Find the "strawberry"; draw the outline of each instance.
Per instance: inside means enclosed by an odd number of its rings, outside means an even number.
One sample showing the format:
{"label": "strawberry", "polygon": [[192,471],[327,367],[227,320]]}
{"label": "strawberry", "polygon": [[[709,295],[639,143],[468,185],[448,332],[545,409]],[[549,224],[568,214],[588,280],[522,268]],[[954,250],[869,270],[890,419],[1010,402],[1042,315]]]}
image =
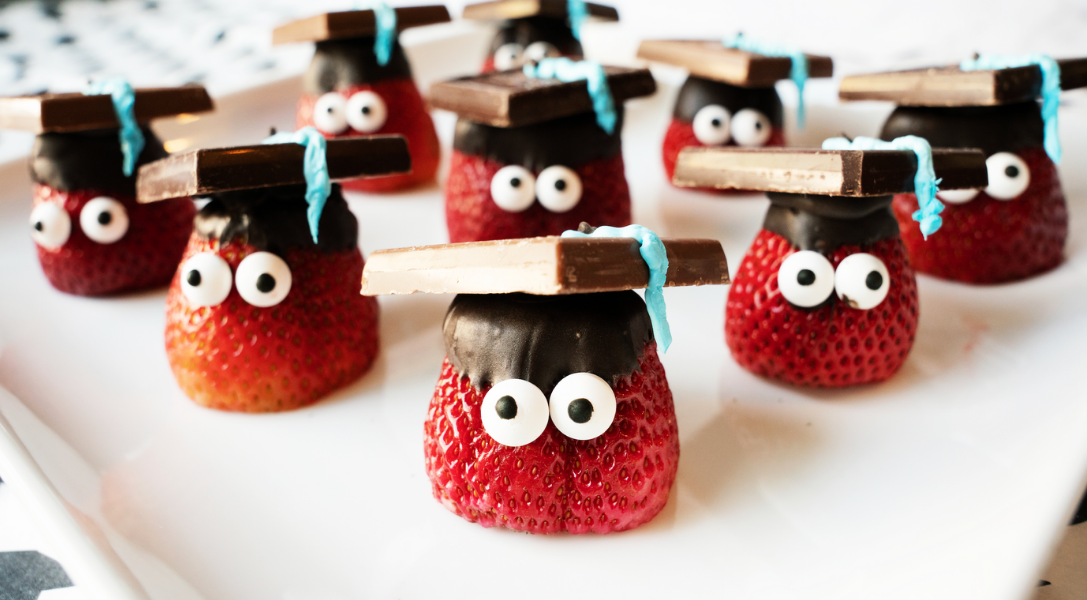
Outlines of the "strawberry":
{"label": "strawberry", "polygon": [[[64,208],[70,227],[70,233],[61,246],[53,248],[37,244],[39,259],[46,277],[55,288],[66,293],[89,296],[103,295],[158,287],[168,284],[184,250],[196,210],[190,198],[181,198],[154,204],[137,204],[135,197],[91,190],[62,191],[42,184],[35,184],[33,204],[34,210],[50,202]],[[81,226],[81,213],[89,201],[106,196],[120,205],[129,223],[121,238],[110,243],[95,242]],[[44,230],[50,224],[36,220],[31,226]],[[113,217],[111,213],[105,216],[112,220],[123,216]]]}
{"label": "strawberry", "polygon": [[[250,412],[282,411],[306,406],[363,375],[370,367],[378,351],[377,327],[378,305],[374,298],[358,295],[364,262],[358,248],[328,252],[315,249],[293,249],[281,254],[294,278],[288,295],[280,304],[262,309],[245,302],[234,285],[225,300],[214,306],[193,308],[181,289],[182,268],[177,271],[167,297],[166,349],[170,364],[181,389],[200,405],[223,410]],[[185,260],[198,253],[211,252],[223,258],[234,273],[243,259],[258,249],[237,240],[222,244],[194,233],[185,252]]]}
{"label": "strawberry", "polygon": [[538,439],[524,446],[510,447],[496,443],[484,430],[479,407],[489,388],[475,389],[468,378],[460,376],[448,358],[444,362],[424,428],[425,465],[437,499],[454,513],[486,527],[498,526],[531,533],[605,533],[627,530],[649,521],[664,507],[678,467],[679,441],[672,396],[653,341],[647,344],[637,369],[613,386],[617,404],[616,418],[602,436],[582,442],[564,436],[551,421]]}
{"label": "strawberry", "polygon": [[[662,150],[663,162],[668,181],[672,181],[678,156],[681,150],[687,147],[702,147],[706,145],[699,141],[695,135],[692,123],[679,120],[673,118],[665,135]],[[785,147],[784,130],[775,126],[765,147]],[[745,193],[741,190],[719,190],[712,188],[702,188],[703,190],[726,194]],[[725,146],[737,146],[735,142],[730,140]]]}
{"label": "strawberry", "polygon": [[746,254],[729,292],[726,309],[725,337],[733,357],[744,368],[756,374],[793,384],[817,387],[838,387],[882,381],[894,374],[904,362],[913,344],[918,320],[918,301],[915,276],[900,238],[884,239],[868,246],[842,246],[825,255],[835,270],[846,257],[861,252],[871,254],[883,261],[890,276],[889,292],[882,302],[870,310],[853,309],[832,293],[825,303],[809,309],[796,307],[785,299],[778,285],[778,272],[782,262],[799,249],[778,234],[762,229]]}
{"label": "strawberry", "polygon": [[[371,84],[360,84],[335,92],[341,94],[346,100],[359,91],[371,91],[381,97],[387,108],[387,118],[379,129],[365,133],[349,128],[339,133],[323,132],[326,138],[331,139],[363,135],[400,134],[406,137],[412,159],[412,173],[347,181],[342,184],[344,188],[367,193],[379,193],[397,191],[435,182],[440,158],[440,148],[436,132],[425,102],[411,78],[378,81]],[[306,94],[301,97],[297,111],[296,122],[298,128],[314,125],[313,110],[320,96]]]}
{"label": "strawberry", "polygon": [[561,234],[565,230],[576,229],[582,221],[596,225],[625,226],[631,223],[630,193],[625,177],[622,155],[594,160],[572,168],[580,179],[583,187],[580,200],[574,208],[562,213],[550,212],[537,201],[521,212],[506,212],[495,203],[491,195],[492,178],[505,165],[496,161],[470,155],[454,150],[452,154],[449,177],[446,188],[446,216],[451,242],[463,242],[518,238]]}
{"label": "strawberry", "polygon": [[1064,246],[1068,231],[1068,213],[1056,168],[1042,147],[1031,147],[1014,152],[1029,166],[1030,184],[1022,194],[1010,200],[999,200],[983,192],[964,204],[945,203],[942,228],[925,240],[911,218],[919,206],[913,194],[896,194],[893,205],[911,261],[917,270],[941,278],[977,284],[991,284],[1020,280],[1055,268],[1062,260]]}

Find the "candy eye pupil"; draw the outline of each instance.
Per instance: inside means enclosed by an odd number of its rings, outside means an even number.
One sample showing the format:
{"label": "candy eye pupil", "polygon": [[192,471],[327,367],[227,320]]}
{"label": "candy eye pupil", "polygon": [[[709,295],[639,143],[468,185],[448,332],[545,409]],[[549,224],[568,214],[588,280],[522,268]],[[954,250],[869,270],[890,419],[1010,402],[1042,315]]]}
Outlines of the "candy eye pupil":
{"label": "candy eye pupil", "polygon": [[722,124],[722,122],[719,118],[716,118],[712,119],[711,124],[714,128],[720,128]]}
{"label": "candy eye pupil", "polygon": [[1013,165],[1011,165],[1006,167],[1004,172],[1006,176],[1013,179],[1019,176],[1019,168]]}
{"label": "candy eye pupil", "polygon": [[112,215],[108,212],[104,211],[98,214],[97,219],[98,223],[102,225],[106,225],[110,224],[112,220]]}
{"label": "candy eye pupil", "polygon": [[39,221],[34,223],[33,227],[36,231],[41,232],[44,230],[44,226],[42,222],[40,221]]}
{"label": "candy eye pupil", "polygon": [[591,418],[594,410],[592,403],[588,399],[580,398],[571,402],[568,407],[568,414],[571,420],[576,423],[581,424],[588,422]]}
{"label": "candy eye pupil", "polygon": [[501,419],[508,420],[514,419],[517,416],[518,408],[516,401],[512,396],[507,395],[502,397],[495,403],[495,410],[497,414]]}
{"label": "candy eye pupil", "polygon": [[797,281],[800,285],[805,286],[810,286],[815,282],[816,278],[815,274],[812,270],[808,269],[802,269],[797,275]]}
{"label": "candy eye pupil", "polygon": [[335,108],[331,106],[330,106],[326,108],[326,113],[331,115],[332,114],[335,112]]}
{"label": "candy eye pupil", "polygon": [[754,126],[756,130],[761,131],[763,127],[763,126],[762,122],[758,121],[756,121]]}
{"label": "candy eye pupil", "polygon": [[872,271],[867,276],[865,280],[865,284],[867,288],[874,291],[880,289],[883,284],[883,275],[877,271]]}
{"label": "candy eye pupil", "polygon": [[565,180],[560,179],[555,182],[554,186],[559,192],[563,191],[567,188],[567,184]]}
{"label": "candy eye pupil", "polygon": [[371,112],[371,108],[368,106],[364,106],[361,110],[361,112],[365,115],[369,115]]}
{"label": "candy eye pupil", "polygon": [[189,285],[196,287],[200,285],[202,281],[202,277],[199,271],[194,269],[195,270],[191,270],[187,273],[186,280]]}
{"label": "candy eye pupil", "polygon": [[520,187],[522,182],[520,178],[516,177],[514,177],[509,182],[511,186],[515,188],[519,188]]}
{"label": "candy eye pupil", "polygon": [[274,277],[267,273],[263,273],[256,279],[256,286],[257,290],[263,293],[268,293],[275,289],[276,281]]}

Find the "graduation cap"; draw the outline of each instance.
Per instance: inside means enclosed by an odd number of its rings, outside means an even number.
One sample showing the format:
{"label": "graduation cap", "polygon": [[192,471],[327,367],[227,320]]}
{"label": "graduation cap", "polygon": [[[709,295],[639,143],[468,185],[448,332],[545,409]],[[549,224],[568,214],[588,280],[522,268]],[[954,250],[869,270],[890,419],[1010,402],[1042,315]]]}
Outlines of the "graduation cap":
{"label": "graduation cap", "polygon": [[134,169],[140,165],[168,155],[148,124],[154,119],[211,111],[214,107],[211,99],[202,86],[187,86],[172,88],[133,89],[122,81],[112,80],[86,94],[70,93],[0,98],[0,128],[30,131],[38,134],[31,153],[30,163],[31,175],[35,182],[60,190],[93,189],[130,197],[134,191]]}

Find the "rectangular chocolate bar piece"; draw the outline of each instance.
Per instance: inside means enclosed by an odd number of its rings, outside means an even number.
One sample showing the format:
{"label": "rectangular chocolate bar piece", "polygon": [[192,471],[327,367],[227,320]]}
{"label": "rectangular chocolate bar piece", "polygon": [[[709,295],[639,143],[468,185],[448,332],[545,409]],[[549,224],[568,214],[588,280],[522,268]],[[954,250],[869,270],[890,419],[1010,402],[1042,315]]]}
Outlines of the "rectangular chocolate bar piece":
{"label": "rectangular chocolate bar piece", "polygon": [[[376,36],[376,24],[373,10],[354,10],[349,11],[320,14],[283,25],[273,30],[273,44],[279,44],[299,42],[313,42],[329,40]],[[451,20],[447,7],[440,5],[396,8],[397,30],[402,31],[408,28],[447,22]]]}
{"label": "rectangular chocolate bar piece", "polygon": [[[516,19],[537,16],[555,18],[564,18],[568,16],[566,0],[496,0],[490,2],[486,2],[465,6],[463,13],[463,18],[477,20],[503,20]],[[586,3],[586,8],[589,16],[600,20],[615,21],[619,19],[618,13],[614,7],[591,3]]]}
{"label": "rectangular chocolate bar piece", "polygon": [[[517,127],[593,111],[593,105],[585,80],[565,83],[555,79],[539,79],[527,77],[522,71],[508,71],[461,78],[433,84],[430,90],[430,103],[436,108],[452,111],[465,118],[475,122],[498,127]],[[628,99],[651,95],[656,91],[656,83],[647,69],[633,69],[617,67],[604,67],[609,86],[616,106]]]}
{"label": "rectangular chocolate bar piece", "polygon": [[[839,95],[842,100],[878,100],[891,101],[903,106],[988,106],[1027,101],[1039,97],[1042,79],[1041,70],[1036,66],[992,70],[962,71],[957,66],[849,76],[842,79]],[[1087,59],[1066,59],[1057,61],[1061,69],[1061,87],[1066,90],[1087,86]]]}
{"label": "rectangular chocolate bar piece", "polygon": [[[742,87],[757,88],[773,87],[776,81],[790,78],[792,63],[791,58],[766,56],[724,46],[720,40],[647,40],[640,43],[638,57],[646,60],[660,62],[686,68],[692,75]],[[833,76],[833,61],[829,56],[807,55],[808,60],[809,78],[824,78]]]}
{"label": "rectangular chocolate bar piece", "polygon": [[[648,286],[649,270],[639,252],[640,242],[630,238],[565,238],[550,236],[534,238],[439,245],[374,251],[369,256],[364,270],[362,291],[364,295],[427,293],[454,293],[495,294],[521,292],[539,295],[553,295],[638,289]],[[727,262],[719,241],[694,239],[664,239],[669,262],[666,286],[716,285],[729,283]]]}
{"label": "rectangular chocolate bar piece", "polygon": [[[288,143],[197,150],[168,157],[140,167],[137,183],[137,201],[145,203],[186,196],[199,196],[228,191],[304,183],[303,162],[305,146]],[[405,138],[397,134],[367,137],[345,138],[328,141],[326,157],[330,178],[334,180],[370,176],[379,176],[411,172],[411,159]]]}
{"label": "rectangular chocolate bar piece", "polygon": [[[913,191],[917,160],[912,151],[882,150],[757,149],[692,147],[683,150],[678,159],[673,182],[680,187],[708,187],[790,193],[857,197],[880,196]],[[979,150],[934,149],[933,164],[936,177],[942,179],[940,189],[984,188],[988,184],[984,153]]]}
{"label": "rectangular chocolate bar piece", "polygon": [[[29,96],[0,98],[0,129],[12,129],[30,131],[35,133],[52,132],[69,132],[120,127],[109,95],[86,95],[75,93]],[[213,102],[204,87],[194,85],[171,88],[152,88],[135,90],[134,114],[137,121],[143,124],[158,118],[210,111],[214,109]]]}

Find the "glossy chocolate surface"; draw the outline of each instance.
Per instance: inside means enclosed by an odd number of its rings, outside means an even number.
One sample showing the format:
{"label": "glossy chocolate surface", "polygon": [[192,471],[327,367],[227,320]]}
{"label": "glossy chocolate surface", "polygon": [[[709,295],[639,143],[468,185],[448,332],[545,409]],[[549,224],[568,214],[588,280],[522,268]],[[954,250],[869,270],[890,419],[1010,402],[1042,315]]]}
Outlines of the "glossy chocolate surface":
{"label": "glossy chocolate surface", "polygon": [[374,37],[365,37],[342,40],[332,40],[317,42],[314,56],[308,69],[303,78],[303,89],[305,93],[316,95],[347,88],[357,85],[393,79],[412,78],[411,67],[399,42],[394,40],[390,60],[386,66],[379,65],[374,50]]}
{"label": "glossy chocolate surface", "polygon": [[534,171],[558,164],[570,167],[575,167],[593,160],[621,155],[621,141],[620,134],[623,123],[623,110],[620,105],[617,109],[618,119],[614,134],[609,135],[599,127],[594,114],[588,113],[520,127],[501,128],[476,123],[463,118],[458,120],[453,146],[457,150],[468,155],[479,156],[505,164],[517,164]]}
{"label": "glossy chocolate surface", "polygon": [[898,107],[887,120],[881,133],[882,139],[888,140],[907,135],[915,135],[927,139],[934,148],[980,148],[987,156],[1004,151],[1015,151],[1024,147],[1042,147],[1044,137],[1044,126],[1039,105],[1035,100],[1006,105],[967,107]]}
{"label": "glossy chocolate surface", "polygon": [[687,78],[678,95],[673,115],[677,121],[692,122],[700,109],[708,105],[715,104],[723,106],[733,115],[743,108],[751,108],[757,110],[769,118],[774,127],[783,127],[783,108],[775,88],[745,88],[691,75]]}
{"label": "glossy chocolate surface", "polygon": [[447,355],[460,374],[468,376],[475,387],[482,388],[507,379],[515,378],[530,381],[547,395],[563,377],[573,373],[590,372],[613,384],[636,369],[647,344],[653,337],[649,315],[641,298],[632,291],[552,296],[536,296],[524,294],[460,295],[455,297],[446,315],[443,330]]}
{"label": "glossy chocolate surface", "polygon": [[583,50],[581,44],[573,35],[565,18],[558,18],[536,16],[516,19],[505,21],[494,37],[489,50],[489,54],[493,55],[500,46],[509,43],[515,43],[525,47],[537,41],[547,42],[555,46],[563,56],[583,56]]}
{"label": "glossy chocolate surface", "polygon": [[162,144],[147,125],[141,127],[145,140],[145,147],[137,161],[133,176],[127,178],[123,173],[123,158],[118,135],[118,129],[104,129],[67,133],[44,133],[37,136],[33,145],[29,162],[32,181],[63,191],[82,190],[88,189],[125,196],[136,196],[136,176],[139,166],[167,156]]}
{"label": "glossy chocolate surface", "polygon": [[864,246],[885,239],[900,237],[899,225],[890,208],[893,196],[857,198],[800,194],[768,193],[771,205],[763,224],[764,229],[780,235],[802,250],[811,250],[827,253],[846,245]]}

